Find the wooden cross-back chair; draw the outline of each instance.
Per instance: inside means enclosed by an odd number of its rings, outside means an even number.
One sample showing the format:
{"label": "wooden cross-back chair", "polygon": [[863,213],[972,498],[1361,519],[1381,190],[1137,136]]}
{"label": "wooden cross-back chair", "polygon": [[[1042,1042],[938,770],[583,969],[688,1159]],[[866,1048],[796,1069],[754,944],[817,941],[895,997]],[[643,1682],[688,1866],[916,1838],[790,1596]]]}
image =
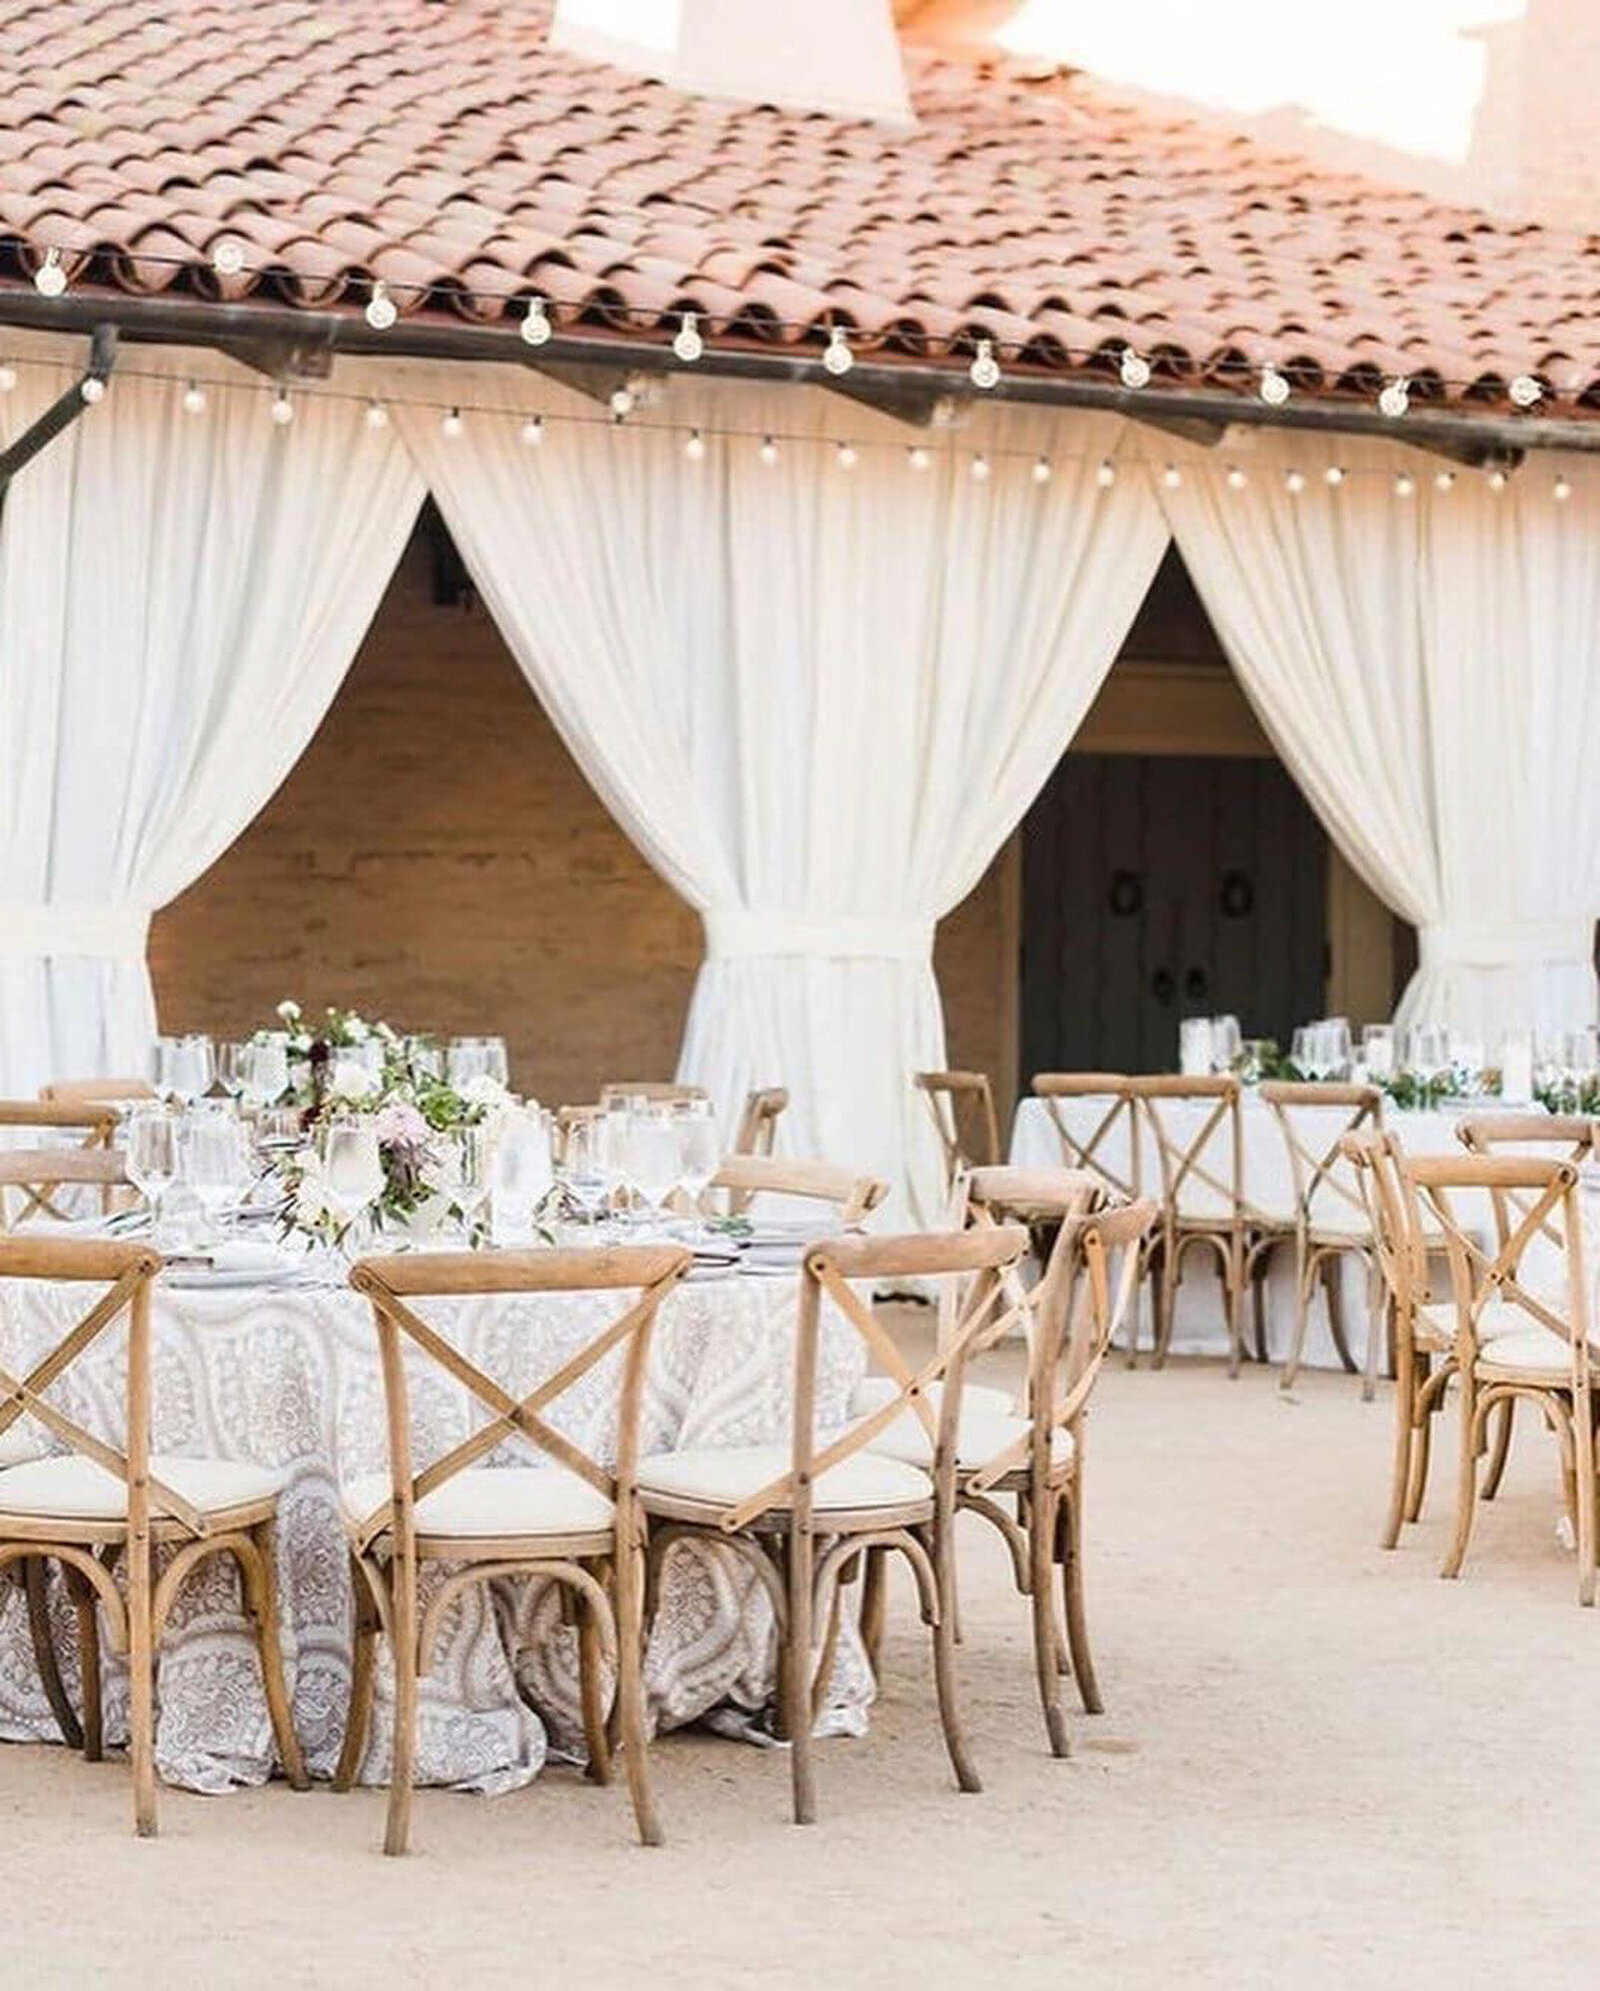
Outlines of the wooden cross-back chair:
{"label": "wooden cross-back chair", "polygon": [[[1159,1221],[1152,1234],[1156,1272],[1155,1366],[1166,1361],[1173,1330],[1176,1297],[1184,1256],[1197,1245],[1215,1255],[1222,1283],[1229,1342],[1229,1374],[1237,1376],[1243,1359],[1242,1306],[1252,1247],[1258,1227],[1245,1207],[1242,1180],[1242,1131],[1239,1081],[1231,1076],[1134,1076],[1125,1083],[1148,1128],[1156,1154],[1161,1187]],[[1180,1125],[1180,1114],[1193,1110],[1192,1124]]]}
{"label": "wooden cross-back chair", "polygon": [[952,1187],[958,1175],[973,1168],[995,1166],[1001,1159],[1000,1137],[991,1084],[986,1074],[969,1071],[926,1071],[913,1074],[913,1082],[927,1102],[944,1157],[946,1189]]}
{"label": "wooden cross-back chair", "polygon": [[1321,1278],[1331,1338],[1347,1374],[1357,1368],[1345,1334],[1340,1277],[1344,1257],[1357,1257],[1365,1270],[1369,1299],[1369,1324],[1363,1396],[1373,1397],[1384,1318],[1383,1285],[1368,1204],[1355,1164],[1342,1145],[1347,1136],[1382,1132],[1382,1092],[1376,1085],[1271,1081],[1261,1084],[1258,1095],[1274,1114],[1287,1148],[1294,1189],[1295,1315],[1291,1342],[1280,1379],[1280,1387],[1291,1390],[1299,1374],[1313,1291]]}
{"label": "wooden cross-back chair", "polygon": [[707,1090],[699,1085],[657,1081],[611,1081],[602,1086],[599,1101],[602,1106],[634,1098],[642,1098],[653,1104],[668,1105],[687,1104],[708,1098]]}
{"label": "wooden cross-back chair", "polygon": [[[1127,1075],[1103,1072],[1037,1073],[1032,1080],[1032,1091],[1043,1103],[1060,1145],[1062,1167],[1091,1170],[1100,1176],[1109,1192],[1125,1201],[1138,1199],[1142,1177],[1137,1109]],[[1087,1133],[1080,1133],[1069,1115],[1068,1102],[1078,1102],[1087,1117],[1098,1115]],[[1115,1153],[1120,1140],[1126,1147],[1125,1156]]]}
{"label": "wooden cross-back chair", "polygon": [[[385,1852],[407,1850],[421,1678],[429,1669],[443,1616],[463,1588],[513,1574],[549,1578],[572,1597],[578,1609],[583,1721],[592,1779],[609,1782],[613,1741],[621,1745],[640,1838],[652,1846],[663,1841],[648,1774],[641,1679],[644,1528],[635,1492],[640,1412],[651,1335],[659,1306],[692,1262],[680,1247],[644,1246],[585,1251],[414,1254],[361,1260],[349,1280],[371,1303],[383,1370],[390,1468],[352,1480],[342,1488],[357,1605],[355,1655],[346,1734],[334,1786],[349,1789],[360,1767],[372,1709],[376,1636],[389,1637],[395,1675],[395,1725]],[[427,1298],[558,1293],[619,1295],[617,1315],[533,1389],[515,1396],[409,1304]],[[462,1387],[489,1416],[457,1445],[418,1467],[412,1454],[408,1350]],[[615,1464],[606,1464],[554,1427],[546,1413],[614,1352],[620,1364]],[[522,1468],[481,1464],[497,1446],[520,1437],[549,1463]],[[420,1608],[417,1576],[424,1563],[459,1565]],[[608,1731],[601,1661],[607,1646],[617,1655],[615,1705]]]}
{"label": "wooden cross-back chair", "polygon": [[[1004,1304],[1001,1275],[1026,1250],[1026,1232],[1010,1226],[985,1232],[828,1240],[809,1249],[801,1275],[795,1349],[791,1436],[788,1444],[690,1450],[647,1459],[640,1468],[641,1497],[651,1521],[652,1596],[662,1559],[680,1539],[710,1539],[730,1547],[754,1570],[774,1610],[779,1634],[781,1712],[790,1747],[795,1821],[808,1824],[816,1814],[810,1740],[815,1708],[831,1668],[841,1583],[873,1549],[901,1553],[915,1575],[924,1621],[932,1631],[937,1695],[946,1746],[961,1790],[981,1789],[958,1713],[953,1660],[953,1476],[878,1454],[872,1441],[909,1411],[940,1459],[952,1457],[960,1410],[959,1353]],[[970,1278],[961,1324],[950,1343],[915,1372],[852,1282]],[[831,1437],[816,1432],[818,1360],[825,1303],[834,1321],[855,1332],[894,1382],[894,1394]],[[820,1664],[815,1661],[813,1626],[826,1628]],[[934,1385],[949,1381],[932,1409]]]}
{"label": "wooden cross-back chair", "polygon": [[768,1087],[751,1090],[746,1096],[732,1150],[735,1155],[770,1157],[773,1152],[778,1121],[789,1105],[789,1093],[784,1087]]}
{"label": "wooden cross-back chair", "polygon": [[[1449,1260],[1455,1327],[1455,1365],[1459,1394],[1459,1462],[1455,1527],[1440,1574],[1458,1576],[1469,1544],[1478,1495],[1478,1460],[1486,1448],[1487,1421],[1498,1404],[1520,1400],[1535,1402],[1558,1441],[1569,1509],[1577,1544],[1579,1602],[1591,1606],[1596,1590],[1596,1483],[1595,1398],[1577,1168],[1571,1161],[1509,1155],[1411,1158],[1402,1165],[1403,1180],[1440,1226]],[[1509,1215],[1508,1233],[1489,1246],[1483,1242],[1470,1210],[1459,1211],[1456,1197],[1501,1197]],[[1537,1289],[1524,1274],[1524,1258],[1535,1241],[1558,1242],[1562,1276],[1554,1293],[1545,1265]]]}
{"label": "wooden cross-back chair", "polygon": [[113,1105],[128,1101],[157,1099],[156,1088],[146,1078],[127,1076],[104,1077],[52,1081],[40,1088],[39,1098],[42,1103],[62,1106]]}
{"label": "wooden cross-back chair", "polygon": [[747,1213],[758,1195],[780,1195],[831,1204],[841,1227],[856,1226],[885,1200],[889,1187],[884,1181],[825,1163],[749,1155],[727,1156],[708,1188],[725,1196],[726,1215],[735,1216]]}
{"label": "wooden cross-back chair", "polygon": [[[284,1772],[296,1790],[308,1787],[283,1676],[278,1637],[274,1544],[280,1475],[245,1462],[151,1455],[151,1289],[163,1260],[147,1246],[74,1239],[0,1239],[0,1281],[40,1279],[106,1288],[57,1345],[20,1377],[0,1368],[0,1446],[21,1418],[30,1418],[65,1449],[0,1470],[0,1573],[12,1565],[54,1561],[61,1567],[76,1608],[83,1690],[82,1742],[91,1761],[102,1755],[99,1613],[112,1648],[126,1655],[129,1671],[129,1722],[136,1828],[143,1837],[156,1830],[154,1719],[157,1657],[167,1616],[182,1584],[200,1562],[219,1553],[231,1556],[239,1568],[247,1610],[254,1623],[268,1711]],[[121,1445],[98,1436],[50,1402],[47,1392],[117,1321],[127,1321],[125,1431]],[[112,1573],[122,1563],[126,1595]]]}
{"label": "wooden cross-back chair", "polygon": [[[27,1145],[0,1146],[0,1231],[38,1216],[66,1221],[79,1213],[58,1202],[59,1192],[70,1185],[97,1186],[102,1213],[109,1211],[116,1188],[127,1183],[122,1158],[112,1147],[118,1117],[112,1107],[86,1102],[74,1104],[37,1101],[0,1101],[0,1138],[20,1133]],[[65,1137],[75,1134],[79,1137],[75,1144]]]}

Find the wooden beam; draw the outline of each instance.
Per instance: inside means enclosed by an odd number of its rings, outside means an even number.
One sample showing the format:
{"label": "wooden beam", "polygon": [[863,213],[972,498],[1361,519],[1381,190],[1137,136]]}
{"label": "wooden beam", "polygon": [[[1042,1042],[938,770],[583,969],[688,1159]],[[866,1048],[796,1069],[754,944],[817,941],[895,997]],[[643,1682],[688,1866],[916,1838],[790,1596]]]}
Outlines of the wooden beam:
{"label": "wooden beam", "polygon": [[826,375],[824,383],[829,391],[910,427],[924,430],[933,426],[939,411],[953,400],[950,386],[936,381],[910,379],[886,381],[880,378],[856,380],[853,370],[851,375],[836,379]]}
{"label": "wooden beam", "polygon": [[1215,448],[1224,440],[1229,424],[1212,419],[1130,410],[1130,418],[1139,425],[1186,442],[1208,448]]}

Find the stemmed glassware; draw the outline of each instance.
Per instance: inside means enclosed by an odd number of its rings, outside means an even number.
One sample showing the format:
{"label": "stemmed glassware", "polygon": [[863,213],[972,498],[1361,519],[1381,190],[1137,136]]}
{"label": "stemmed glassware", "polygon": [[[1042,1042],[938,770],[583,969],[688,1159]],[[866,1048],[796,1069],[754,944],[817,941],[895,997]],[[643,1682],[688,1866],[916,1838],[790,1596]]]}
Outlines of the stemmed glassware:
{"label": "stemmed glassware", "polygon": [[1362,1032],[1362,1062],[1369,1080],[1376,1082],[1392,1076],[1394,1070],[1395,1038],[1393,1026],[1387,1023],[1365,1025]]}
{"label": "stemmed glassware", "polygon": [[491,1201],[492,1232],[496,1244],[517,1247],[531,1245],[536,1239],[535,1213],[552,1186],[553,1176],[548,1117],[537,1107],[506,1112],[496,1123],[492,1150]]}
{"label": "stemmed glassware", "polygon": [[250,1170],[243,1130],[231,1106],[225,1102],[201,1103],[186,1112],[181,1131],[182,1158],[187,1183],[201,1206],[208,1235],[214,1237],[226,1229],[250,1183]]}
{"label": "stemmed glassware", "polygon": [[709,1101],[690,1101],[681,1109],[678,1116],[679,1154],[679,1180],[698,1220],[701,1199],[720,1167],[722,1158],[720,1133]]}
{"label": "stemmed glassware", "polygon": [[567,1127],[560,1178],[567,1195],[576,1206],[591,1229],[598,1223],[601,1211],[614,1185],[609,1180],[601,1159],[603,1140],[603,1120],[597,1116],[575,1120]]}
{"label": "stemmed glassware", "polygon": [[460,1211],[464,1235],[470,1240],[491,1187],[488,1130],[480,1124],[457,1128],[451,1138],[446,1165],[449,1199]]}
{"label": "stemmed glassware", "polygon": [[269,1038],[261,1041],[248,1043],[240,1047],[239,1072],[241,1091],[245,1104],[259,1115],[276,1104],[289,1088],[289,1065],[286,1045],[279,1038]]}
{"label": "stemmed glassware", "polygon": [[156,1081],[158,1091],[186,1107],[207,1093],[216,1074],[212,1039],[202,1033],[178,1037],[158,1037],[156,1049]]}
{"label": "stemmed glassware", "polygon": [[164,1200],[178,1173],[177,1123],[164,1103],[147,1102],[134,1106],[127,1121],[125,1164],[130,1181],[137,1187],[150,1210],[152,1237],[160,1237]]}
{"label": "stemmed glassware", "polygon": [[370,1228],[370,1212],[383,1191],[384,1177],[376,1129],[370,1121],[352,1116],[338,1116],[327,1121],[323,1135],[323,1162],[328,1194],[342,1220],[341,1228],[359,1244]]}
{"label": "stemmed glassware", "polygon": [[649,1209],[660,1219],[681,1179],[681,1153],[678,1117],[669,1106],[653,1106],[640,1113],[630,1114],[628,1139],[632,1180]]}
{"label": "stemmed glassware", "polygon": [[504,1039],[497,1036],[472,1036],[451,1038],[445,1056],[445,1075],[450,1085],[458,1090],[479,1076],[487,1075],[505,1087],[509,1082],[509,1063]]}
{"label": "stemmed glassware", "polygon": [[1232,1014],[1223,1014],[1211,1018],[1212,1057],[1213,1069],[1221,1075],[1234,1071],[1240,1058],[1242,1035],[1238,1017]]}

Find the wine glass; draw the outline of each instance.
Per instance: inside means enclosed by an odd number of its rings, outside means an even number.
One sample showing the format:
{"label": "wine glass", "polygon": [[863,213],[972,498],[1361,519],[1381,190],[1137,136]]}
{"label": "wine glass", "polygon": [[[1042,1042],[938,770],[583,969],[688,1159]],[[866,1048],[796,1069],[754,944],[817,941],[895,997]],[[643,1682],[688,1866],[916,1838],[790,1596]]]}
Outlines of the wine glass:
{"label": "wine glass", "polygon": [[464,1233],[470,1239],[490,1189],[488,1138],[487,1130],[482,1124],[458,1127],[451,1137],[446,1162],[449,1200],[459,1210]]}
{"label": "wine glass", "polygon": [[337,1054],[337,1060],[351,1062],[371,1076],[381,1080],[385,1065],[385,1048],[381,1039],[374,1036],[340,1048]]}
{"label": "wine glass", "polygon": [[1369,1080],[1380,1081],[1391,1076],[1394,1070],[1395,1048],[1395,1035],[1391,1023],[1365,1025],[1362,1034],[1362,1060]]}
{"label": "wine glass", "polygon": [[612,1099],[595,1123],[598,1139],[597,1160],[606,1180],[609,1199],[619,1205],[618,1219],[626,1226],[634,1188],[631,1140],[631,1116],[624,1102]]}
{"label": "wine glass", "polygon": [[236,1041],[224,1041],[217,1044],[215,1052],[216,1081],[230,1100],[237,1101],[243,1092],[243,1060],[246,1046]]}
{"label": "wine glass", "polygon": [[187,1182],[202,1208],[208,1234],[214,1237],[225,1228],[250,1183],[250,1171],[242,1130],[233,1111],[222,1102],[202,1103],[185,1114],[181,1136]]}
{"label": "wine glass", "polygon": [[348,1233],[364,1222],[383,1191],[384,1177],[376,1130],[370,1121],[351,1116],[340,1116],[327,1121],[323,1139],[323,1159],[328,1193],[342,1221],[341,1230]]}
{"label": "wine glass", "polygon": [[212,1084],[215,1069],[212,1039],[199,1033],[173,1038],[158,1039],[158,1088],[187,1107],[206,1094]]}
{"label": "wine glass", "polygon": [[1211,1019],[1212,1056],[1214,1069],[1221,1074],[1234,1071],[1240,1055],[1242,1040],[1241,1028],[1237,1015],[1223,1014]]}
{"label": "wine glass", "polygon": [[615,1185],[609,1180],[601,1159],[603,1128],[600,1118],[575,1119],[566,1129],[564,1152],[560,1175],[564,1190],[591,1228],[598,1222],[601,1209]]}
{"label": "wine glass", "polygon": [[483,1070],[503,1087],[509,1087],[509,1064],[507,1047],[503,1036],[491,1035],[478,1039],[483,1060]]}
{"label": "wine glass", "polygon": [[457,1037],[450,1040],[445,1055],[445,1077],[450,1086],[459,1091],[473,1079],[482,1075],[489,1069],[483,1039],[475,1037]]}
{"label": "wine glass", "polygon": [[492,1233],[496,1244],[518,1247],[530,1246],[536,1239],[535,1213],[553,1185],[549,1127],[546,1116],[537,1108],[510,1111],[501,1118],[495,1132],[491,1169]]}
{"label": "wine glass", "polygon": [[720,1133],[709,1101],[686,1102],[679,1115],[679,1178],[684,1192],[698,1214],[701,1199],[720,1167],[722,1157]]}
{"label": "wine glass", "polygon": [[629,1116],[629,1146],[632,1180],[647,1205],[660,1217],[681,1179],[682,1169],[679,1120],[669,1107],[653,1107],[640,1114]]}
{"label": "wine glass", "polygon": [[1335,1017],[1324,1020],[1324,1039],[1325,1075],[1342,1080],[1349,1077],[1353,1055],[1352,1034],[1348,1017]]}
{"label": "wine glass", "polygon": [[160,1235],[163,1202],[178,1172],[177,1125],[165,1104],[146,1101],[134,1107],[127,1122],[125,1165],[130,1182],[139,1190],[150,1212],[152,1236]]}
{"label": "wine glass", "polygon": [[243,1045],[241,1051],[239,1071],[242,1095],[246,1104],[259,1115],[278,1102],[289,1088],[289,1064],[286,1044],[276,1037]]}

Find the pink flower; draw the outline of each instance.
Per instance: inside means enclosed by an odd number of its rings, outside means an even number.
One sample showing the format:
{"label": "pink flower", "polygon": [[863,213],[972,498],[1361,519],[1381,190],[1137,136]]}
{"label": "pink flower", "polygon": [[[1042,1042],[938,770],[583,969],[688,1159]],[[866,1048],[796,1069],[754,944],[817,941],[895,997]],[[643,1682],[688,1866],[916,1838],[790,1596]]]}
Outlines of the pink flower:
{"label": "pink flower", "polygon": [[379,1143],[420,1147],[427,1142],[430,1132],[427,1121],[416,1107],[404,1101],[394,1100],[385,1105],[376,1117],[374,1124]]}

